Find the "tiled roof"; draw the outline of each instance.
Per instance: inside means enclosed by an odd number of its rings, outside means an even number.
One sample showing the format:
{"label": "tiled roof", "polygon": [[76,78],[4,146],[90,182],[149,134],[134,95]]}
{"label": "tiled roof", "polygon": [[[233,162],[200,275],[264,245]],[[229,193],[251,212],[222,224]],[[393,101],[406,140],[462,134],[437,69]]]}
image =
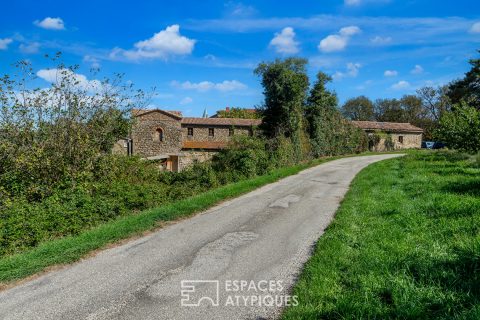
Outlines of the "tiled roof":
{"label": "tiled roof", "polygon": [[210,125],[236,126],[256,126],[261,124],[261,119],[252,119],[230,118],[203,118],[185,117],[181,119],[181,124]]}
{"label": "tiled roof", "polygon": [[158,109],[132,109],[132,115],[136,117],[137,116],[139,116],[153,112],[160,112],[178,119],[182,118],[182,112],[180,111],[174,111]]}
{"label": "tiled roof", "polygon": [[377,130],[395,132],[416,132],[420,133],[424,130],[409,123],[382,122],[368,121],[352,121],[353,124],[359,128],[365,130]]}
{"label": "tiled roof", "polygon": [[221,141],[184,141],[183,144],[183,148],[186,149],[223,149],[227,146],[227,142]]}

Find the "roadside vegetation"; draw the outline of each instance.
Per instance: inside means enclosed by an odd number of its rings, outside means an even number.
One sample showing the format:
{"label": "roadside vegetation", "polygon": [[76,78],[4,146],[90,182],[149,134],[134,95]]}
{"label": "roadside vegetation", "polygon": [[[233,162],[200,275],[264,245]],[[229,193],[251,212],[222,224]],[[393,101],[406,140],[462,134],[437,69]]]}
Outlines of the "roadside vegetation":
{"label": "roadside vegetation", "polygon": [[332,223],[317,243],[313,256],[306,265],[294,292],[299,298],[299,305],[286,310],[283,319],[480,319],[480,165],[478,158],[459,152],[415,152],[405,157],[379,162],[363,170],[354,180]]}

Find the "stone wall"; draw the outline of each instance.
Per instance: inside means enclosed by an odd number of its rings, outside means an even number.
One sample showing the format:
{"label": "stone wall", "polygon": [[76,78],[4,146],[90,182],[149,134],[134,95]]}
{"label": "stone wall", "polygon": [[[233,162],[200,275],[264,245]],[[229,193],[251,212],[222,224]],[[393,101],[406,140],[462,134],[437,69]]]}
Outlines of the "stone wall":
{"label": "stone wall", "polygon": [[[230,138],[229,132],[231,127],[214,125],[208,126],[204,125],[184,124],[182,126],[182,136],[185,141],[228,141]],[[250,127],[234,127],[234,135],[248,135],[250,132]],[[214,128],[214,137],[209,136],[209,128]],[[188,128],[193,128],[193,136],[188,136]]]}
{"label": "stone wall", "polygon": [[179,171],[181,171],[187,168],[192,165],[196,162],[204,162],[212,159],[213,156],[219,152],[213,151],[182,151],[182,156],[179,157]]}
{"label": "stone wall", "polygon": [[[392,133],[388,135],[390,135],[392,139],[394,146],[394,150],[409,149],[421,148],[422,137],[422,133]],[[385,143],[386,139],[385,138],[381,138],[378,144],[374,146],[373,151],[386,151]],[[400,137],[403,137],[403,143],[400,142]]]}
{"label": "stone wall", "polygon": [[[177,154],[181,151],[182,145],[182,134],[180,120],[163,113],[157,111],[151,112],[138,117],[136,122],[133,127],[132,133],[133,145],[133,153],[145,157],[167,154]],[[163,130],[163,141],[159,141],[159,129]]]}

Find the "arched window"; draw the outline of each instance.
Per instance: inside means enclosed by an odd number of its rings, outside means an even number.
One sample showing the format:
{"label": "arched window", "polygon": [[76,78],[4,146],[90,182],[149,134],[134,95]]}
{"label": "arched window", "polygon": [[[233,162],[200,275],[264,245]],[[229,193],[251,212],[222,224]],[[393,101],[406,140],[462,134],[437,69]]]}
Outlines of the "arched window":
{"label": "arched window", "polygon": [[162,142],[164,141],[164,134],[163,129],[159,128],[156,131],[156,140]]}

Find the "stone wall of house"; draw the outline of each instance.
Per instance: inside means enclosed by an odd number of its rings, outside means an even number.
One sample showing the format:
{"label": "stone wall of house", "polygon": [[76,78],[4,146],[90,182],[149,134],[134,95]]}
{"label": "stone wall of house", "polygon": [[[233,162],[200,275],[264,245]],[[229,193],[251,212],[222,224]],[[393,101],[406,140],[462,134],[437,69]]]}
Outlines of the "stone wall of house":
{"label": "stone wall of house", "polygon": [[[133,127],[132,133],[133,145],[133,153],[145,157],[167,154],[175,154],[179,153],[182,147],[182,132],[180,120],[160,112],[151,112],[137,117],[136,122]],[[159,129],[163,130],[163,141],[159,141]]]}
{"label": "stone wall of house", "polygon": [[182,156],[179,157],[179,171],[181,171],[187,168],[192,165],[196,162],[204,162],[212,159],[213,156],[219,152],[215,151],[195,151],[191,150],[193,151],[182,151]]}
{"label": "stone wall of house", "polygon": [[[212,126],[188,124],[182,124],[182,133],[184,141],[228,141],[230,138],[230,127],[226,126],[218,126],[212,125]],[[234,127],[234,135],[246,135],[250,134],[250,127]],[[214,136],[209,136],[209,128],[214,128]],[[193,136],[188,135],[188,128],[193,128]]]}
{"label": "stone wall of house", "polygon": [[[390,135],[394,144],[394,150],[421,148],[422,137],[422,133],[391,133]],[[386,139],[385,138],[381,138],[378,144],[374,146],[373,151],[386,151],[385,143]],[[403,143],[400,142],[400,137],[403,137]]]}
{"label": "stone wall of house", "polygon": [[128,155],[127,144],[127,140],[125,139],[121,139],[117,141],[112,148],[112,154],[119,155],[124,155],[124,156]]}

